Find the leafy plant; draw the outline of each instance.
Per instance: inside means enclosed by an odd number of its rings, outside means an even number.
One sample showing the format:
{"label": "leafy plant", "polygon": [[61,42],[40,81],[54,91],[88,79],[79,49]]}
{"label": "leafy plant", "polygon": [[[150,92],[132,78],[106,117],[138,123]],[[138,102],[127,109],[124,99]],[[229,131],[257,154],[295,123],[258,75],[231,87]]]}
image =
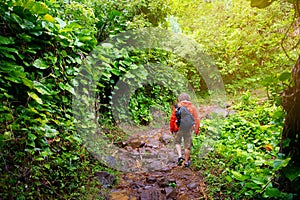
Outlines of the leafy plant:
{"label": "leafy plant", "polygon": [[[97,43],[128,28],[127,23],[131,22],[131,27],[148,25],[152,23],[142,14],[147,12],[137,13],[139,1],[135,1],[128,5],[123,2],[111,1],[98,2],[90,0],[81,0],[69,2],[63,1],[52,1],[18,0],[8,1],[4,0],[0,9],[0,58],[2,63],[0,67],[0,124],[2,128],[0,132],[0,155],[1,159],[0,166],[1,176],[0,185],[1,197],[5,199],[69,199],[81,199],[95,191],[101,193],[101,185],[94,178],[94,173],[100,170],[108,170],[104,165],[91,156],[84,143],[77,126],[72,103],[72,97],[75,93],[75,78],[80,72],[80,66],[84,64],[89,53],[96,48]],[[107,81],[112,74],[105,74],[99,82],[99,94],[109,94],[110,87],[101,87],[101,82]],[[150,9],[164,16],[164,8],[152,3]],[[114,74],[122,73],[122,68],[116,66],[110,72]],[[134,16],[141,20],[135,24],[131,21]],[[157,18],[156,24],[164,18]],[[148,6],[147,2],[143,2],[144,6]],[[106,13],[110,13],[109,18],[106,17]],[[147,11],[149,19],[151,13]],[[130,5],[136,5],[132,9]],[[114,56],[113,52],[109,52]]]}
{"label": "leafy plant", "polygon": [[[217,118],[209,120],[202,121],[201,134],[193,140],[195,148],[193,150],[193,157],[196,168],[203,170],[210,187],[211,195],[215,197],[218,196],[225,196],[229,198],[259,198],[266,197],[279,198],[291,196],[291,194],[281,193],[270,182],[276,178],[276,171],[280,168],[284,167],[289,162],[289,158],[283,159],[278,157],[277,153],[279,149],[280,137],[283,121],[284,114],[281,108],[267,102],[257,105],[256,100],[247,94],[242,97],[248,101],[238,104],[233,108],[237,113],[222,120]],[[214,128],[219,126],[223,127],[219,130]],[[215,186],[217,182],[218,186]]]}

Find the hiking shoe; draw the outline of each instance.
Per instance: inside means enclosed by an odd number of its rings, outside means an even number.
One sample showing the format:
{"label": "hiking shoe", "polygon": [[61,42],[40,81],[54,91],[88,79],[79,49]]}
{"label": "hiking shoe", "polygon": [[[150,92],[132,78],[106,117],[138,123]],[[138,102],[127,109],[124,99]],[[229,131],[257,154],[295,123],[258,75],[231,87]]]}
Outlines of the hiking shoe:
{"label": "hiking shoe", "polygon": [[181,166],[184,161],[184,158],[180,157],[179,157],[177,162],[178,166]]}
{"label": "hiking shoe", "polygon": [[184,163],[184,165],[186,168],[190,167],[191,161],[190,160],[186,163]]}

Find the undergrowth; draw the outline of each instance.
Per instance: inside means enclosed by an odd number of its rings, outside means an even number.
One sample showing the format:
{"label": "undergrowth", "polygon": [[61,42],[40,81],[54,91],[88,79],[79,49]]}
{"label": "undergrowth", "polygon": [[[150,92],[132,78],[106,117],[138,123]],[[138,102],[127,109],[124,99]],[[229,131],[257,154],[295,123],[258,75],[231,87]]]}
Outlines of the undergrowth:
{"label": "undergrowth", "polygon": [[236,104],[231,108],[236,112],[226,118],[215,117],[210,119],[201,120],[201,134],[193,139],[194,147],[192,151],[192,157],[195,169],[202,171],[211,196],[215,199],[260,199],[264,198],[283,199],[293,199],[294,195],[281,192],[276,187],[276,172],[288,164],[290,158],[285,158],[279,153],[281,133],[283,125],[284,113],[281,108],[275,105],[274,102],[268,101],[260,102],[251,96],[249,92],[245,92]]}

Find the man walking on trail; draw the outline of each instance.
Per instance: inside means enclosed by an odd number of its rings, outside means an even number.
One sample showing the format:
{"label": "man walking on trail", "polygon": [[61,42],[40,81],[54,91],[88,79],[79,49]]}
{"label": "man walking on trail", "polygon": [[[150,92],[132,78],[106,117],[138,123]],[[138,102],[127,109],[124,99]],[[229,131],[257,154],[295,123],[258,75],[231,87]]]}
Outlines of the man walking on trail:
{"label": "man walking on trail", "polygon": [[[181,93],[178,98],[178,104],[173,107],[172,114],[170,120],[170,132],[175,135],[175,145],[178,155],[178,165],[181,166],[183,162],[185,167],[190,167],[190,150],[192,146],[192,132],[194,132],[197,136],[199,132],[200,122],[196,108],[190,100],[190,96],[185,93]],[[182,137],[184,141],[184,157],[182,157],[181,147]]]}

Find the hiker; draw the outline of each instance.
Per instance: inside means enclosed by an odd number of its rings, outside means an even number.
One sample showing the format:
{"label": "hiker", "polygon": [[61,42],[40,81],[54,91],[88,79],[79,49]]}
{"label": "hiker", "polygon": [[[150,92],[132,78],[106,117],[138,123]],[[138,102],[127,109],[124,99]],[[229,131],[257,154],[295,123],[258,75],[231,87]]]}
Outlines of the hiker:
{"label": "hiker", "polygon": [[[180,167],[184,161],[185,168],[190,166],[190,150],[192,146],[192,132],[194,132],[197,136],[199,132],[200,122],[196,108],[190,100],[190,96],[185,93],[181,93],[178,98],[178,104],[172,107],[172,114],[170,120],[170,132],[175,135],[175,145],[178,155],[178,164]],[[182,137],[184,141],[184,157],[182,157],[181,147]]]}

